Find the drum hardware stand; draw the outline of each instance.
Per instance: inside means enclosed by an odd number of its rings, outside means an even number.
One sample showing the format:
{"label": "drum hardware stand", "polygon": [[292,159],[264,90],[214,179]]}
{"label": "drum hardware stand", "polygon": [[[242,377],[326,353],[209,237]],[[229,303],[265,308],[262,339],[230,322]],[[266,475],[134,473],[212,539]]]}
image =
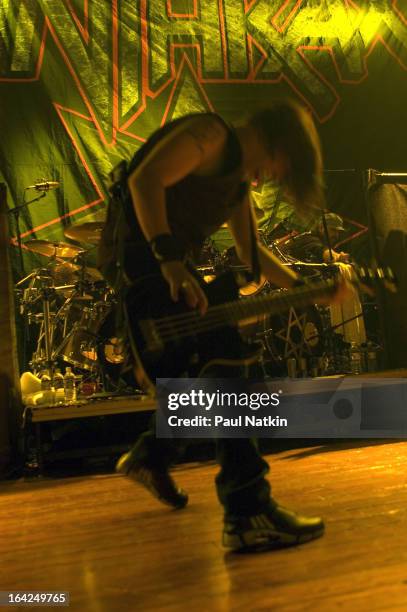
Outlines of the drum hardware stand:
{"label": "drum hardware stand", "polygon": [[[74,260],[80,267],[80,274],[78,282],[74,284],[54,287],[54,292],[72,289],[71,295],[66,299],[55,315],[55,322],[61,317],[73,302],[75,298],[84,296],[86,292],[86,289],[89,289],[90,284],[85,277],[85,263],[83,254],[79,254]],[[67,336],[79,328],[79,322],[75,322],[72,328],[67,335],[67,329],[66,327],[68,323],[67,317],[65,316],[63,326],[62,341],[52,352],[52,360],[55,361],[62,347],[64,346]]]}
{"label": "drum hardware stand", "polygon": [[52,349],[53,331],[54,325],[51,319],[50,303],[52,298],[55,294],[55,288],[50,285],[52,278],[49,274],[41,274],[40,272],[39,278],[41,286],[39,296],[42,301],[43,323],[42,322],[43,330],[39,340],[43,337],[45,346],[45,357],[44,364],[47,372],[51,379],[53,378],[54,370],[54,363],[52,353]]}
{"label": "drum hardware stand", "polygon": [[286,255],[282,252],[278,245],[274,242],[268,248],[280,259],[282,263],[285,263],[289,261],[289,260]]}
{"label": "drum hardware stand", "polygon": [[[70,285],[66,285],[54,287],[56,292],[61,291],[65,291],[70,290],[72,291],[71,295],[67,298],[57,312],[55,316],[55,320],[58,320],[62,316],[66,313],[65,312],[72,302],[75,296],[74,291],[76,287],[75,283]],[[64,337],[66,332],[67,321],[66,316],[64,317],[63,332]]]}
{"label": "drum hardware stand", "polygon": [[[326,320],[329,316],[327,309],[323,309],[322,320],[325,321],[323,328],[322,335],[325,348],[325,354],[328,360],[327,374],[334,374],[350,370],[350,359],[348,354],[350,346],[350,343],[345,341],[342,334],[335,333],[335,330],[354,320],[355,320],[363,316],[362,312],[339,323],[340,324],[332,325],[326,322]],[[317,336],[312,336],[308,339],[311,340]]]}
{"label": "drum hardware stand", "polygon": [[84,253],[80,254],[75,258],[75,262],[80,266],[79,279],[77,283],[77,288],[81,297],[85,296],[85,288],[89,288],[89,284],[86,280],[85,275],[85,266]]}
{"label": "drum hardware stand", "polygon": [[[329,325],[326,330],[329,334],[333,332],[338,328],[345,325],[346,324],[363,316],[362,312],[341,322],[335,325]],[[316,334],[314,335],[309,337],[308,340],[311,340],[316,338],[320,336]]]}
{"label": "drum hardware stand", "polygon": [[41,326],[37,341],[37,348],[30,363],[30,367],[44,367],[48,374],[52,377],[55,363],[55,350],[53,350],[54,332],[56,320],[62,315],[67,302],[72,298],[68,298],[60,309],[55,314],[51,312],[51,301],[58,291],[74,289],[76,285],[69,285],[57,287],[52,286],[53,279],[47,268],[44,268],[35,270],[17,283],[16,287],[21,287],[21,285],[31,279],[30,285],[37,279],[40,283],[38,293],[34,298],[27,303],[24,299],[20,304],[21,314],[25,314],[26,307],[31,306],[40,301],[42,302],[41,313],[34,314],[28,310],[27,314],[29,323],[41,321]]}
{"label": "drum hardware stand", "polygon": [[29,274],[15,284],[15,286],[16,288],[21,286],[22,285],[27,281],[31,279],[34,280],[38,275],[38,270],[34,270]]}
{"label": "drum hardware stand", "polygon": [[79,266],[78,279],[74,286],[77,292],[76,297],[84,297],[87,291],[89,292],[95,285],[93,281],[89,281],[86,275],[86,264],[85,257],[88,253],[88,251],[83,251],[85,252],[80,253],[73,258],[71,262],[75,262]]}

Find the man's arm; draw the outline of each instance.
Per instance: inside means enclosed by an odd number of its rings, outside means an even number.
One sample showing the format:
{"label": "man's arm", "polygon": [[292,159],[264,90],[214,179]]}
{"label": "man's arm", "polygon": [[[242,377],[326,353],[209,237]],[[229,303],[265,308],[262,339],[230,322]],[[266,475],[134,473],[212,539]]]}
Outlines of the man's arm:
{"label": "man's arm", "polygon": [[[128,184],[136,216],[147,241],[150,241],[162,234],[171,234],[167,216],[165,198],[165,189],[178,182],[191,173],[203,174],[215,172],[222,162],[227,136],[226,129],[215,116],[199,116],[186,121],[158,143],[129,177]],[[170,286],[172,298],[177,301],[181,288],[190,307],[198,307],[203,313],[207,306],[206,296],[197,282],[181,261],[176,260],[161,263],[161,271]],[[195,205],[192,200],[190,206]]]}
{"label": "man's arm", "polygon": [[166,213],[165,200],[165,189],[178,182],[191,173],[204,173],[217,163],[222,156],[227,137],[226,129],[217,118],[209,116],[199,116],[183,123],[160,141],[132,173],[127,181],[132,198],[135,212],[145,237],[149,241],[159,234],[170,232]]}
{"label": "man's arm", "polygon": [[[248,195],[243,202],[236,208],[228,224],[236,245],[237,256],[247,265],[251,267],[251,257],[250,214],[253,215],[253,222],[257,239],[257,227],[251,207]],[[262,274],[265,277],[272,283],[280,287],[291,288],[295,285],[296,281],[302,280],[294,272],[282,264],[279,259],[272,254],[271,251],[262,245],[258,245],[259,261]],[[338,283],[338,287],[334,295],[322,296],[315,302],[321,304],[340,303],[349,298],[353,293],[352,287],[343,279]]]}

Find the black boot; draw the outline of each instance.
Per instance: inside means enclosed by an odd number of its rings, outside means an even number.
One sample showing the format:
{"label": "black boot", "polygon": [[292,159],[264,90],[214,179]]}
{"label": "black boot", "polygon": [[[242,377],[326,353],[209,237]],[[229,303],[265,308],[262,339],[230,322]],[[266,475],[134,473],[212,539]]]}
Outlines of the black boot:
{"label": "black boot", "polygon": [[125,475],[146,488],[160,501],[176,509],[184,508],[187,504],[188,500],[188,496],[186,492],[176,486],[174,481],[166,469],[152,468],[134,458],[131,453],[126,453],[120,457],[116,465],[116,472]]}
{"label": "black boot", "polygon": [[235,516],[225,517],[223,536],[223,545],[234,550],[249,548],[277,547],[300,544],[322,536],[324,532],[324,524],[321,518],[303,516],[272,502],[269,509],[262,513],[248,516]]}

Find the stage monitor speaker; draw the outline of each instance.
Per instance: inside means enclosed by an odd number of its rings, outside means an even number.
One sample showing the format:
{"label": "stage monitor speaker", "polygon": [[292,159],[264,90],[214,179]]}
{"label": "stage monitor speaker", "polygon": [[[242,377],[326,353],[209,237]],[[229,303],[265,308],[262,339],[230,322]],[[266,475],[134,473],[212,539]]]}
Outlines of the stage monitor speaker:
{"label": "stage monitor speaker", "polygon": [[393,294],[386,291],[381,291],[379,298],[381,310],[381,316],[385,345],[385,366],[389,368],[398,368],[407,367],[407,183],[407,173],[386,173],[368,170],[366,177],[366,198],[370,230],[372,252],[378,264],[392,267],[398,282],[398,292]]}

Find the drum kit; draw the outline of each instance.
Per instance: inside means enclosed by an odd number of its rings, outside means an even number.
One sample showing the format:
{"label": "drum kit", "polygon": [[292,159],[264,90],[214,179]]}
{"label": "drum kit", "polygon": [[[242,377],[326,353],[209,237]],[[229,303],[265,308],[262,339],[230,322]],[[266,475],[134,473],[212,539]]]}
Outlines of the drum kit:
{"label": "drum kit", "polygon": [[[74,242],[53,242],[45,240],[31,240],[23,244],[25,248],[46,259],[45,265],[35,269],[16,284],[21,313],[27,324],[36,326],[36,342],[30,363],[31,370],[40,377],[43,372],[53,373],[62,363],[75,369],[77,373],[106,382],[106,372],[123,365],[126,351],[114,332],[115,295],[97,269],[88,265],[89,245],[93,248],[100,242],[103,223],[90,222],[70,226],[64,231],[65,238]],[[360,323],[352,326],[354,337],[349,337],[337,312],[334,316],[328,307],[310,306],[301,310],[292,309],[281,315],[263,315],[239,330],[247,341],[262,341],[266,373],[274,376],[285,375],[295,361],[295,371],[303,375],[329,374],[346,371],[350,367],[344,356],[349,354],[349,345],[359,345],[366,340],[361,312],[351,314]],[[198,268],[205,281],[209,282],[220,273],[231,270],[237,273],[245,272],[246,268],[238,259],[234,247],[219,252],[212,240],[208,240],[201,253]],[[311,264],[296,260],[281,248],[282,240],[272,240],[267,232],[260,232],[261,241],[281,262],[303,276],[327,279],[338,273],[338,267],[325,264]],[[240,288],[240,299],[264,293],[283,291],[262,278],[258,284],[250,280]]]}
{"label": "drum kit", "polygon": [[52,375],[61,362],[95,379],[103,380],[105,364],[121,364],[124,360],[123,348],[115,336],[110,337],[105,330],[112,328],[111,321],[113,317],[115,301],[113,293],[97,269],[87,265],[86,260],[89,252],[84,245],[98,245],[103,224],[95,222],[71,226],[65,232],[65,237],[80,244],[42,240],[30,240],[24,243],[24,247],[33,253],[43,257],[46,261],[44,266],[35,269],[16,284],[16,290],[19,301],[20,312],[27,324],[36,326],[36,343],[30,362],[30,369],[37,375],[47,372]]}
{"label": "drum kit", "polygon": [[[362,362],[367,345],[362,306],[356,293],[354,299],[349,299],[346,305],[334,306],[311,305],[301,309],[290,308],[288,312],[277,315],[263,315],[241,328],[241,333],[246,340],[260,342],[263,346],[263,368],[269,376],[284,376],[288,374],[296,376],[312,376],[352,372],[351,351],[358,351]],[[343,272],[343,265],[320,263],[312,263],[301,261],[290,255],[290,249],[284,246],[290,243],[295,232],[285,232],[286,235],[275,237],[272,232],[259,230],[259,239],[283,264],[309,280],[328,280]],[[210,281],[218,274],[230,270],[238,274],[247,272],[247,267],[238,259],[235,247],[230,247],[219,253],[211,239],[202,252],[207,254],[207,259],[198,266],[205,280]],[[259,282],[249,280],[239,288],[240,299],[267,293],[279,293],[286,290],[275,287],[263,277]]]}

